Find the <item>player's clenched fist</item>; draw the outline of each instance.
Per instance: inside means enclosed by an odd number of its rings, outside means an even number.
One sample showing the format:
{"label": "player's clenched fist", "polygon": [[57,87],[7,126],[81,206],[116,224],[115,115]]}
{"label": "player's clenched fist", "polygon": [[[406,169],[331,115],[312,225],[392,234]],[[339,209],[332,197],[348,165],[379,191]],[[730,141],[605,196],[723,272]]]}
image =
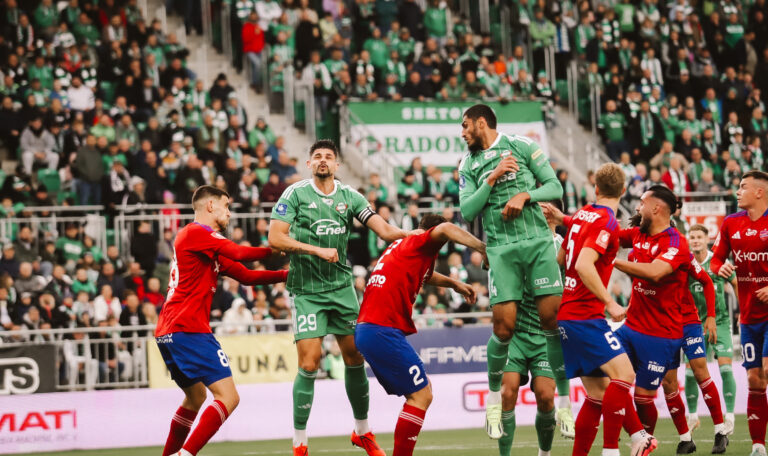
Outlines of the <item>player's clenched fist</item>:
{"label": "player's clenched fist", "polygon": [[454,287],[454,290],[460,294],[464,297],[468,304],[473,305],[475,304],[477,298],[475,290],[468,284],[461,282],[457,282]]}
{"label": "player's clenched fist", "polygon": [[606,310],[611,317],[614,322],[619,322],[623,320],[626,316],[626,309],[614,301],[612,299],[606,306]]}
{"label": "player's clenched fist", "polygon": [[502,211],[502,215],[505,220],[514,219],[522,213],[523,208],[530,198],[529,194],[525,192],[516,195],[509,200]]}
{"label": "player's clenched fist", "polygon": [[316,256],[330,263],[335,263],[339,261],[338,252],[336,248],[319,248],[317,251]]}
{"label": "player's clenched fist", "polygon": [[718,272],[718,276],[722,277],[723,278],[729,279],[733,273],[736,269],[736,267],[731,263],[727,261],[721,266],[721,267],[719,271]]}

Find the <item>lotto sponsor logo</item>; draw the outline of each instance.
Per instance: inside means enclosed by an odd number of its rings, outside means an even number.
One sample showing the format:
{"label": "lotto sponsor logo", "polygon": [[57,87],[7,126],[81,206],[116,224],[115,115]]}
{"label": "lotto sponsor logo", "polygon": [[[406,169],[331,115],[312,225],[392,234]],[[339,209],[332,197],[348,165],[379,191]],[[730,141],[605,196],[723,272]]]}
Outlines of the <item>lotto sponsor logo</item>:
{"label": "lotto sponsor logo", "polygon": [[577,286],[577,281],[575,278],[571,277],[565,277],[564,281],[565,283],[565,287],[570,290],[575,289]]}
{"label": "lotto sponsor logo", "polygon": [[737,263],[747,261],[753,261],[764,262],[768,261],[768,251],[759,252],[749,251],[745,251],[737,250],[733,252],[735,262]]}
{"label": "lotto sponsor logo", "polygon": [[643,288],[640,284],[636,284],[633,288],[633,290],[637,292],[646,296],[653,296],[657,295],[655,290],[647,289]]}
{"label": "lotto sponsor logo", "polygon": [[367,283],[367,287],[368,286],[380,287],[384,285],[386,281],[386,277],[383,275],[379,274],[375,274],[373,275],[372,275]]}
{"label": "lotto sponsor logo", "polygon": [[584,221],[588,223],[592,223],[601,217],[601,213],[586,211],[581,210],[583,211],[578,211],[574,218],[574,219]]}
{"label": "lotto sponsor logo", "polygon": [[331,219],[322,219],[313,223],[311,227],[317,226],[315,230],[316,235],[320,236],[327,235],[338,235],[346,233],[346,226],[341,226],[339,222]]}

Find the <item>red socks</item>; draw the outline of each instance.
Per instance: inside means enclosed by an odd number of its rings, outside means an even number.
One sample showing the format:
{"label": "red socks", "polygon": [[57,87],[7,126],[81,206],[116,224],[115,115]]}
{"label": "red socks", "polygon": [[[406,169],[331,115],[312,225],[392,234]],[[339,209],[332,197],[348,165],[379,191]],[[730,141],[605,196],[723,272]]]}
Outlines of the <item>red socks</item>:
{"label": "red socks", "polygon": [[602,402],[588,396],[585,401],[580,410],[575,421],[575,436],[572,454],[574,456],[587,456],[589,452],[597,434],[602,413]]}
{"label": "red socks", "polygon": [[228,418],[229,414],[225,405],[217,399],[212,404],[205,409],[197,426],[183,447],[187,451],[195,456],[200,450],[218,430],[223,423]]}
{"label": "red socks", "polygon": [[638,416],[645,429],[649,434],[653,434],[658,417],[658,412],[654,403],[655,395],[642,395],[635,392],[635,403],[637,407]]}
{"label": "red socks", "polygon": [[169,456],[179,451],[182,447],[187,437],[197,415],[197,412],[180,407],[177,411],[172,420],[169,434],[163,452],[163,456]]}
{"label": "red socks", "polygon": [[604,438],[603,449],[618,449],[619,439],[623,423],[628,413],[627,406],[631,384],[614,378],[610,382],[605,392],[602,403],[602,409],[604,432]]}
{"label": "red socks", "polygon": [[680,395],[679,391],[675,391],[667,395],[665,395],[666,403],[674,424],[679,435],[686,434],[689,430],[687,423],[685,406],[682,398]]}
{"label": "red socks", "polygon": [[422,426],[426,411],[405,403],[397,421],[394,436],[394,445],[393,456],[412,456],[416,443],[419,434]]}
{"label": "red socks", "polygon": [[710,412],[711,417],[715,425],[720,424],[724,422],[719,393],[716,386],[710,377],[699,384],[705,402]]}
{"label": "red socks", "polygon": [[645,430],[638,416],[632,396],[628,394],[626,397],[626,414],[624,418],[623,425],[625,430],[630,436],[640,431]]}
{"label": "red socks", "polygon": [[766,426],[768,422],[768,401],[766,397],[766,391],[759,389],[750,389],[748,399],[747,410],[749,431],[753,444],[765,444],[766,430]]}

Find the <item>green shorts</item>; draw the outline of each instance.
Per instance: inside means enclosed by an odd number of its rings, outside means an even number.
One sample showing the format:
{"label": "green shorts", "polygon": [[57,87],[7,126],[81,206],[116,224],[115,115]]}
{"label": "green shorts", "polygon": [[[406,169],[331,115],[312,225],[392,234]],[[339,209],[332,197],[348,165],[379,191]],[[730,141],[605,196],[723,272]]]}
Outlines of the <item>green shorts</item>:
{"label": "green shorts", "polygon": [[526,288],[533,291],[533,297],[552,295],[562,295],[563,289],[560,270],[557,260],[554,242],[551,237],[522,240],[509,244],[486,248],[490,268],[489,277],[490,305],[511,301],[520,302],[523,297],[523,290]]}
{"label": "green shorts", "polygon": [[313,294],[290,295],[290,300],[295,340],[323,337],[328,334],[339,335],[350,335],[354,334],[360,306],[353,285],[321,293]]}
{"label": "green shorts", "polygon": [[730,322],[718,322],[717,327],[717,343],[715,344],[710,343],[705,336],[705,341],[707,349],[707,353],[708,359],[714,353],[715,356],[719,358],[723,357],[728,358],[733,358],[733,344],[730,326]]}
{"label": "green shorts", "polygon": [[521,375],[521,386],[527,384],[529,379],[529,371],[532,378],[541,377],[554,378],[547,356],[545,336],[541,335],[516,331],[510,341],[508,349],[508,359],[503,372],[515,372]]}

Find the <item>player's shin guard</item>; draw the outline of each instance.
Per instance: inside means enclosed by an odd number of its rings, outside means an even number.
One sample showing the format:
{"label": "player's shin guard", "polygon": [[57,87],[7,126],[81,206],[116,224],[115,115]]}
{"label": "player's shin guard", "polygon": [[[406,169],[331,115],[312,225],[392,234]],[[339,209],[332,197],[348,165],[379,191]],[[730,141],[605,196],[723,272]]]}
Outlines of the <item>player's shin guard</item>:
{"label": "player's shin guard", "polygon": [[602,409],[604,432],[604,436],[603,449],[618,449],[619,438],[624,420],[628,412],[627,407],[629,401],[631,384],[617,379],[612,379],[605,391],[602,403]]}
{"label": "player's shin guard", "polygon": [[169,456],[179,451],[182,447],[188,435],[197,415],[196,411],[189,410],[183,407],[179,407],[172,420],[169,433],[163,452],[163,456]]}
{"label": "player's shin guard", "polygon": [[499,456],[510,456],[516,427],[516,419],[514,410],[502,411],[502,420],[503,432],[502,437],[498,440]]}
{"label": "player's shin guard", "polygon": [[[315,379],[317,375],[317,371],[309,371],[299,368],[298,373],[294,381],[293,390],[293,413],[294,429],[299,430],[305,430],[312,406],[314,393],[314,387]],[[299,442],[305,444],[307,442]]]}
{"label": "player's shin guard", "polygon": [[684,440],[690,440],[689,428],[688,427],[685,407],[684,403],[678,391],[673,391],[675,392],[665,395],[666,403],[674,424],[679,435],[688,437]]}
{"label": "player's shin guard", "polygon": [[702,392],[704,400],[710,412],[714,425],[716,426],[723,423],[723,416],[719,392],[718,391],[716,386],[710,377],[698,384]]}
{"label": "player's shin guard", "polygon": [[493,392],[498,392],[500,391],[503,374],[503,369],[507,362],[509,341],[502,341],[494,334],[492,334],[487,345],[487,358],[488,374],[489,390]]}
{"label": "player's shin guard", "polygon": [[637,409],[638,416],[645,429],[649,434],[653,434],[655,430],[655,426],[658,418],[658,412],[654,403],[655,395],[642,395],[635,392],[635,402]]}
{"label": "player's shin guard", "polygon": [[555,418],[555,409],[553,408],[552,410],[545,412],[538,410],[535,420],[535,428],[537,433],[537,437],[540,450],[548,452],[551,451],[556,425]]}
{"label": "player's shin guard", "polygon": [[[364,363],[356,366],[345,366],[345,388],[353,413],[355,420],[367,420],[369,408],[369,384]],[[369,430],[360,429],[356,429],[356,433],[365,434]]]}
{"label": "player's shin guard", "polygon": [[688,409],[688,413],[692,414],[696,414],[697,410],[699,394],[699,387],[692,370],[689,368],[687,368],[685,378],[685,392]]}
{"label": "player's shin guard", "polygon": [[573,456],[587,456],[595,439],[597,434],[602,413],[602,402],[591,397],[587,396],[585,401],[580,410],[575,421],[575,436],[572,453]]}
{"label": "player's shin guard", "polygon": [[559,329],[552,330],[544,330],[546,341],[546,348],[547,356],[550,366],[555,378],[558,392],[562,396],[568,396],[569,392],[568,380],[565,374],[564,359],[563,355]]}
{"label": "player's shin guard", "polygon": [[426,411],[407,404],[404,405],[397,422],[394,434],[394,445],[393,456],[412,456],[424,419]]}
{"label": "player's shin guard", "polygon": [[750,389],[749,393],[747,406],[748,424],[750,434],[753,444],[765,444],[766,430],[766,425],[768,422],[768,402],[766,398],[766,391],[762,389]]}
{"label": "player's shin guard", "polygon": [[719,367],[723,388],[723,397],[726,409],[726,413],[734,413],[736,394],[736,384],[733,373],[733,368],[731,364],[724,364]]}
{"label": "player's shin guard", "polygon": [[214,400],[214,402],[208,407],[204,411],[197,426],[190,436],[186,443],[183,445],[183,449],[195,456],[200,450],[213,436],[228,417],[229,413],[225,405],[220,400]]}

